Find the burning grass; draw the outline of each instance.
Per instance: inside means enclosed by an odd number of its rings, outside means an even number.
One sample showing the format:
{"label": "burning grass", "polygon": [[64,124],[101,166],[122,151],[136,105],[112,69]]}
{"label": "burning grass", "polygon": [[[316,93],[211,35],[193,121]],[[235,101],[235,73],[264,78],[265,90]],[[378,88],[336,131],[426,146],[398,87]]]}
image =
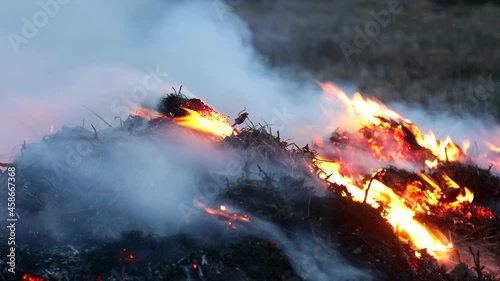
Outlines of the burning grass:
{"label": "burning grass", "polygon": [[[13,162],[19,171],[18,210],[21,217],[34,219],[18,229],[18,237],[27,243],[19,246],[19,255],[23,261],[18,267],[18,280],[24,273],[52,280],[216,280],[307,280],[315,272],[305,272],[290,250],[305,236],[311,236],[331,260],[340,255],[356,267],[368,272],[377,280],[470,280],[474,274],[469,268],[475,267],[484,280],[493,280],[494,267],[488,262],[483,272],[480,262],[500,260],[499,231],[500,219],[490,203],[499,201],[500,178],[462,159],[465,153],[453,142],[426,138],[415,125],[394,113],[384,116],[387,111],[376,103],[367,105],[380,109],[357,133],[337,132],[320,147],[299,146],[283,139],[268,126],[251,124],[245,129],[233,129],[228,119],[198,99],[189,99],[177,92],[166,96],[156,110],[142,108],[118,127],[109,131],[91,132],[82,127],[66,128],[45,138],[41,143],[25,145],[21,156]],[[119,192],[103,192],[105,183],[112,181],[118,186],[126,184],[128,171],[115,171],[100,180],[90,176],[97,163],[112,163],[111,159],[131,162],[135,168],[147,164],[132,158],[121,144],[126,139],[160,137],[162,130],[177,126],[193,131],[224,149],[236,151],[244,161],[239,178],[230,181],[225,175],[218,176],[226,183],[214,199],[206,202],[194,201],[193,207],[198,219],[196,223],[185,227],[180,232],[161,236],[130,232],[118,237],[114,225],[125,224],[128,218],[116,210],[127,207]],[[38,165],[51,151],[64,150],[68,143],[78,144],[83,141],[93,148],[77,167],[54,174],[48,165]],[[390,156],[421,164],[422,171],[409,171],[388,165],[375,172],[368,172],[344,155],[352,150],[364,150],[376,159]],[[36,217],[47,214],[58,215],[61,219],[56,223],[66,226],[74,246],[63,246],[60,237],[50,232],[50,226],[37,224]],[[481,250],[483,259],[474,251],[475,258],[462,269],[470,245]],[[93,234],[106,231],[108,235],[106,240]],[[436,161],[436,165],[425,167],[426,160]],[[228,127],[232,132],[225,134],[217,129]],[[110,147],[117,148],[120,153],[110,154]],[[89,206],[79,202],[94,202]]]}

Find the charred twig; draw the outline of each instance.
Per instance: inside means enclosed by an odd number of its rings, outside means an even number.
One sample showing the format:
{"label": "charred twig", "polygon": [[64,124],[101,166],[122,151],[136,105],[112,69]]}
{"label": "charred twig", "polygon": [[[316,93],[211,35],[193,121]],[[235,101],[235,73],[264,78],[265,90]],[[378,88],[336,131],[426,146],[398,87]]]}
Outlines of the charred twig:
{"label": "charred twig", "polygon": [[97,131],[93,124],[91,122],[91,127],[93,128],[94,132],[95,139],[98,139],[98,136]]}
{"label": "charred twig", "polygon": [[480,252],[478,249],[475,255],[472,248],[472,247],[469,246],[469,250],[473,257],[474,262],[475,266],[473,268],[477,273],[479,281],[483,281],[483,279],[482,272],[485,266],[481,266],[480,263]]}
{"label": "charred twig", "polygon": [[239,125],[243,123],[247,119],[249,114],[246,111],[245,113],[246,108],[244,108],[239,114],[238,112],[238,117],[234,119],[235,121],[233,125],[231,126],[233,127],[237,125]]}
{"label": "charred twig", "polygon": [[111,128],[114,129],[114,127],[99,115],[94,111],[88,107],[86,106],[82,106],[85,108],[95,115],[106,124]]}
{"label": "charred twig", "polygon": [[251,124],[253,129],[256,129],[256,127],[252,121],[247,117],[246,118],[245,122],[247,119],[249,123],[250,121],[250,125]]}
{"label": "charred twig", "polygon": [[265,174],[263,175],[267,178],[269,178],[267,174],[268,173],[265,173],[261,167],[260,167],[261,166],[257,164],[258,169],[259,168],[259,172],[263,174]]}
{"label": "charred twig", "polygon": [[24,140],[20,150],[23,155],[24,153],[24,152],[27,148],[26,140]]}
{"label": "charred twig", "polygon": [[371,178],[367,188],[365,191],[365,195],[364,197],[363,204],[365,204],[367,199],[370,188],[372,183],[374,179],[379,177],[384,171],[385,173],[385,169],[382,169],[376,172]]}
{"label": "charred twig", "polygon": [[121,117],[119,116],[115,116],[115,120],[118,119],[119,119],[120,123],[120,126],[123,126],[123,122],[124,123]]}

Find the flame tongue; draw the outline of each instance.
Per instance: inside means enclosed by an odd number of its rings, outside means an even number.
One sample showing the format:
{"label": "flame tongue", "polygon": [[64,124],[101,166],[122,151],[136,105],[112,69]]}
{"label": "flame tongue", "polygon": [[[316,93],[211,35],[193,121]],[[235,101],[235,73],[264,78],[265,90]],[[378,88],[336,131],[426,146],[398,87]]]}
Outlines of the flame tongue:
{"label": "flame tongue", "polygon": [[183,107],[179,107],[186,111],[187,115],[179,117],[176,117],[173,119],[175,123],[188,128],[215,136],[223,138],[229,136],[233,133],[233,129],[229,123],[226,117],[219,113],[214,111],[204,113],[204,116],[200,113],[194,110]]}
{"label": "flame tongue", "polygon": [[[458,161],[459,157],[465,155],[464,151],[448,137],[444,141],[438,140],[432,132],[424,135],[417,126],[397,113],[389,109],[379,101],[373,98],[364,99],[360,93],[355,93],[351,99],[341,90],[331,83],[324,83],[318,82],[328,98],[335,97],[344,103],[348,113],[352,116],[361,116],[360,125],[364,127],[359,132],[370,141],[370,148],[378,159],[387,160],[387,153],[380,153],[381,148],[389,149],[389,147],[396,146],[397,150],[394,156],[410,160],[414,160],[421,158],[408,152],[411,149],[415,150],[415,144],[430,151],[435,157],[441,161]],[[428,166],[433,167],[434,159],[422,159],[428,161]],[[392,143],[387,142],[388,138],[393,139]]]}
{"label": "flame tongue", "polygon": [[[452,247],[451,243],[446,242],[442,234],[427,227],[414,218],[417,212],[422,213],[431,213],[431,207],[455,208],[464,202],[472,202],[473,194],[468,188],[460,186],[443,172],[440,176],[442,180],[438,182],[424,173],[420,173],[421,181],[406,183],[402,191],[395,191],[380,180],[384,174],[385,169],[374,173],[370,180],[357,185],[351,173],[346,176],[345,170],[352,171],[362,171],[355,163],[347,169],[339,164],[318,156],[313,162],[320,178],[345,187],[355,201],[369,203],[372,207],[383,209],[382,214],[393,227],[399,237],[404,240],[409,240],[416,248],[425,249],[432,255],[439,259],[439,252],[446,252]],[[389,109],[376,99],[364,99],[359,93],[355,93],[351,99],[344,92],[331,83],[319,83],[329,100],[333,96],[345,104],[347,112],[354,118],[360,117],[358,134],[337,133],[330,139],[335,148],[346,148],[353,147],[370,152],[375,159],[384,161],[398,159],[403,159],[427,165],[431,169],[438,167],[439,161],[451,162],[460,160],[469,146],[470,142],[464,142],[464,151],[448,137],[442,141],[437,139],[432,132],[424,135],[417,126],[397,113]],[[320,154],[327,152],[324,147],[320,147]],[[341,160],[346,157],[336,157]]]}
{"label": "flame tongue", "polygon": [[[449,247],[444,245],[438,237],[438,234],[434,234],[423,225],[414,219],[415,212],[405,205],[404,199],[399,196],[390,188],[385,185],[377,179],[370,180],[361,187],[353,184],[352,177],[343,176],[340,172],[340,164],[327,161],[318,157],[314,163],[319,169],[318,174],[319,177],[326,180],[331,183],[345,186],[347,190],[355,201],[360,202],[365,202],[375,208],[383,208],[385,217],[392,226],[400,238],[408,239],[412,242],[414,246],[420,249],[426,249],[432,255],[437,257],[439,252],[444,252],[448,251]],[[373,178],[375,178],[380,171],[375,174]]]}
{"label": "flame tongue", "polygon": [[130,114],[146,119],[167,119],[171,118],[176,124],[213,137],[222,138],[229,136],[236,133],[231,126],[227,117],[219,113],[212,109],[208,109],[200,112],[186,107],[177,107],[187,113],[183,116],[166,116],[157,111],[143,107],[134,107]]}

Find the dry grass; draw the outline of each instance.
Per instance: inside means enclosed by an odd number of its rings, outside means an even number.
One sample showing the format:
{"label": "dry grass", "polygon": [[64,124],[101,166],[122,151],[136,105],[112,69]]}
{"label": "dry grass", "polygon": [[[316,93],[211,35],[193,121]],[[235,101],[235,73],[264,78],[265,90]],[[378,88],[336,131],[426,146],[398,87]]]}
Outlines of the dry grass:
{"label": "dry grass", "polygon": [[[385,9],[389,0],[340,0],[336,1],[320,0],[310,1],[290,0],[262,1],[244,1],[234,7],[237,13],[248,22],[254,33],[254,46],[268,58],[271,65],[279,67],[293,66],[300,71],[307,70],[317,79],[354,82],[363,92],[374,95],[385,101],[396,100],[414,101],[433,106],[449,107],[450,103],[458,106],[452,107],[456,113],[479,113],[487,111],[500,118],[500,7],[491,4],[472,6],[459,5],[443,6],[425,1],[402,1],[402,12],[392,16],[391,22],[376,35],[367,47],[352,55],[348,63],[339,45],[343,42],[353,45],[356,25],[364,30],[365,24],[373,19],[369,12]],[[490,77],[497,82],[496,88],[485,95],[475,94],[474,90],[480,83],[477,77]]]}

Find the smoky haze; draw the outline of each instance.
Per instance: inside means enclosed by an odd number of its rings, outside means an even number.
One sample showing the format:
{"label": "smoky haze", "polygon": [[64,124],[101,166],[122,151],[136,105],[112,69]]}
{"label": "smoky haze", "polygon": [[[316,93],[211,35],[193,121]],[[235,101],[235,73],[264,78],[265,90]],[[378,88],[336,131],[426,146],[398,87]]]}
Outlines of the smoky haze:
{"label": "smoky haze", "polygon": [[[114,239],[123,231],[140,229],[150,233],[163,235],[178,231],[201,212],[192,210],[193,200],[200,189],[208,188],[203,176],[217,174],[230,180],[240,176],[244,160],[232,150],[222,150],[184,130],[171,131],[167,128],[161,135],[146,139],[133,137],[126,132],[115,132],[86,108],[92,109],[115,127],[119,124],[118,116],[124,120],[137,103],[155,105],[165,93],[183,84],[183,94],[199,97],[218,110],[233,117],[245,107],[253,121],[274,124],[274,129],[290,136],[302,124],[313,124],[308,119],[314,117],[315,106],[306,106],[306,102],[314,103],[319,92],[318,87],[294,82],[267,68],[251,45],[251,34],[246,25],[230,12],[229,7],[218,1],[106,1],[81,1],[43,0],[39,2],[11,2],[0,13],[0,31],[3,35],[0,44],[0,80],[2,100],[0,107],[2,122],[1,161],[7,161],[19,153],[20,145],[26,139],[29,150],[17,160],[20,165],[35,166],[28,178],[27,187],[36,189],[38,180],[58,183],[64,190],[55,193],[63,197],[54,199],[52,191],[38,193],[39,200],[47,203],[42,210],[33,210],[36,215],[23,217],[24,223],[62,241],[69,241],[81,235],[101,239]],[[52,125],[59,134],[49,143],[39,141],[49,133]],[[215,198],[217,190],[201,190],[207,201]],[[72,216],[87,211],[92,214],[85,220],[75,221]],[[304,249],[294,248],[289,250],[295,258]],[[91,125],[97,128],[98,138],[83,129],[91,130]],[[94,213],[101,206],[107,206],[105,213]],[[44,14],[48,17],[46,23],[40,23]],[[308,257],[313,253],[303,252]],[[319,272],[329,272],[323,268]]]}
{"label": "smoky haze", "polygon": [[[11,156],[11,148],[25,140],[29,141],[48,133],[52,123],[57,129],[64,125],[100,123],[98,119],[81,106],[87,105],[111,123],[116,115],[125,118],[132,105],[155,100],[174,86],[178,88],[181,83],[186,94],[193,93],[220,111],[234,118],[244,108],[251,113],[250,117],[259,122],[263,119],[281,129],[291,131],[291,124],[307,119],[302,106],[298,104],[311,99],[304,90],[305,86],[281,78],[279,74],[266,68],[260,57],[251,46],[251,34],[243,22],[230,13],[229,7],[218,1],[162,1],[150,0],[139,3],[135,1],[69,1],[62,3],[46,0],[39,3],[56,3],[57,8],[48,5],[54,12],[45,25],[35,26],[34,16],[44,12],[44,6],[34,2],[25,3],[9,2],[8,7],[0,12],[2,40],[0,45],[2,65],[0,69],[2,102],[1,109],[3,120],[12,120],[1,125],[5,136],[2,140],[0,155]],[[304,93],[302,100],[298,93]]]}
{"label": "smoky haze", "polygon": [[[104,3],[98,1],[45,0],[38,2],[9,2],[7,8],[0,11],[0,31],[3,35],[0,44],[0,73],[2,102],[0,106],[0,118],[10,121],[0,124],[3,135],[0,145],[0,159],[6,161],[19,151],[19,146],[24,140],[33,141],[49,133],[52,124],[57,131],[63,125],[93,124],[101,130],[108,126],[82,106],[87,106],[114,125],[119,122],[115,117],[126,118],[133,106],[142,103],[154,105],[163,94],[182,84],[184,94],[199,97],[221,112],[233,118],[243,109],[250,113],[250,121],[269,123],[284,136],[302,144],[309,142],[314,135],[326,136],[337,127],[353,127],[341,117],[341,107],[337,104],[326,104],[320,98],[320,90],[313,81],[298,82],[266,66],[265,61],[252,45],[253,36],[246,24],[231,12],[231,7],[219,1],[178,1],[150,0],[141,2],[112,0]],[[432,118],[426,118],[430,113],[414,106],[400,105],[397,110],[402,113],[412,112],[408,118],[418,125],[441,132],[438,136],[445,135],[457,136],[456,142],[461,144],[464,127],[478,136],[476,140],[480,145],[485,140],[498,135],[499,129],[482,130],[483,122],[475,120],[463,121],[448,117],[448,112],[434,113]],[[437,128],[432,127],[435,119],[442,120]],[[353,87],[344,88],[353,93]]]}

